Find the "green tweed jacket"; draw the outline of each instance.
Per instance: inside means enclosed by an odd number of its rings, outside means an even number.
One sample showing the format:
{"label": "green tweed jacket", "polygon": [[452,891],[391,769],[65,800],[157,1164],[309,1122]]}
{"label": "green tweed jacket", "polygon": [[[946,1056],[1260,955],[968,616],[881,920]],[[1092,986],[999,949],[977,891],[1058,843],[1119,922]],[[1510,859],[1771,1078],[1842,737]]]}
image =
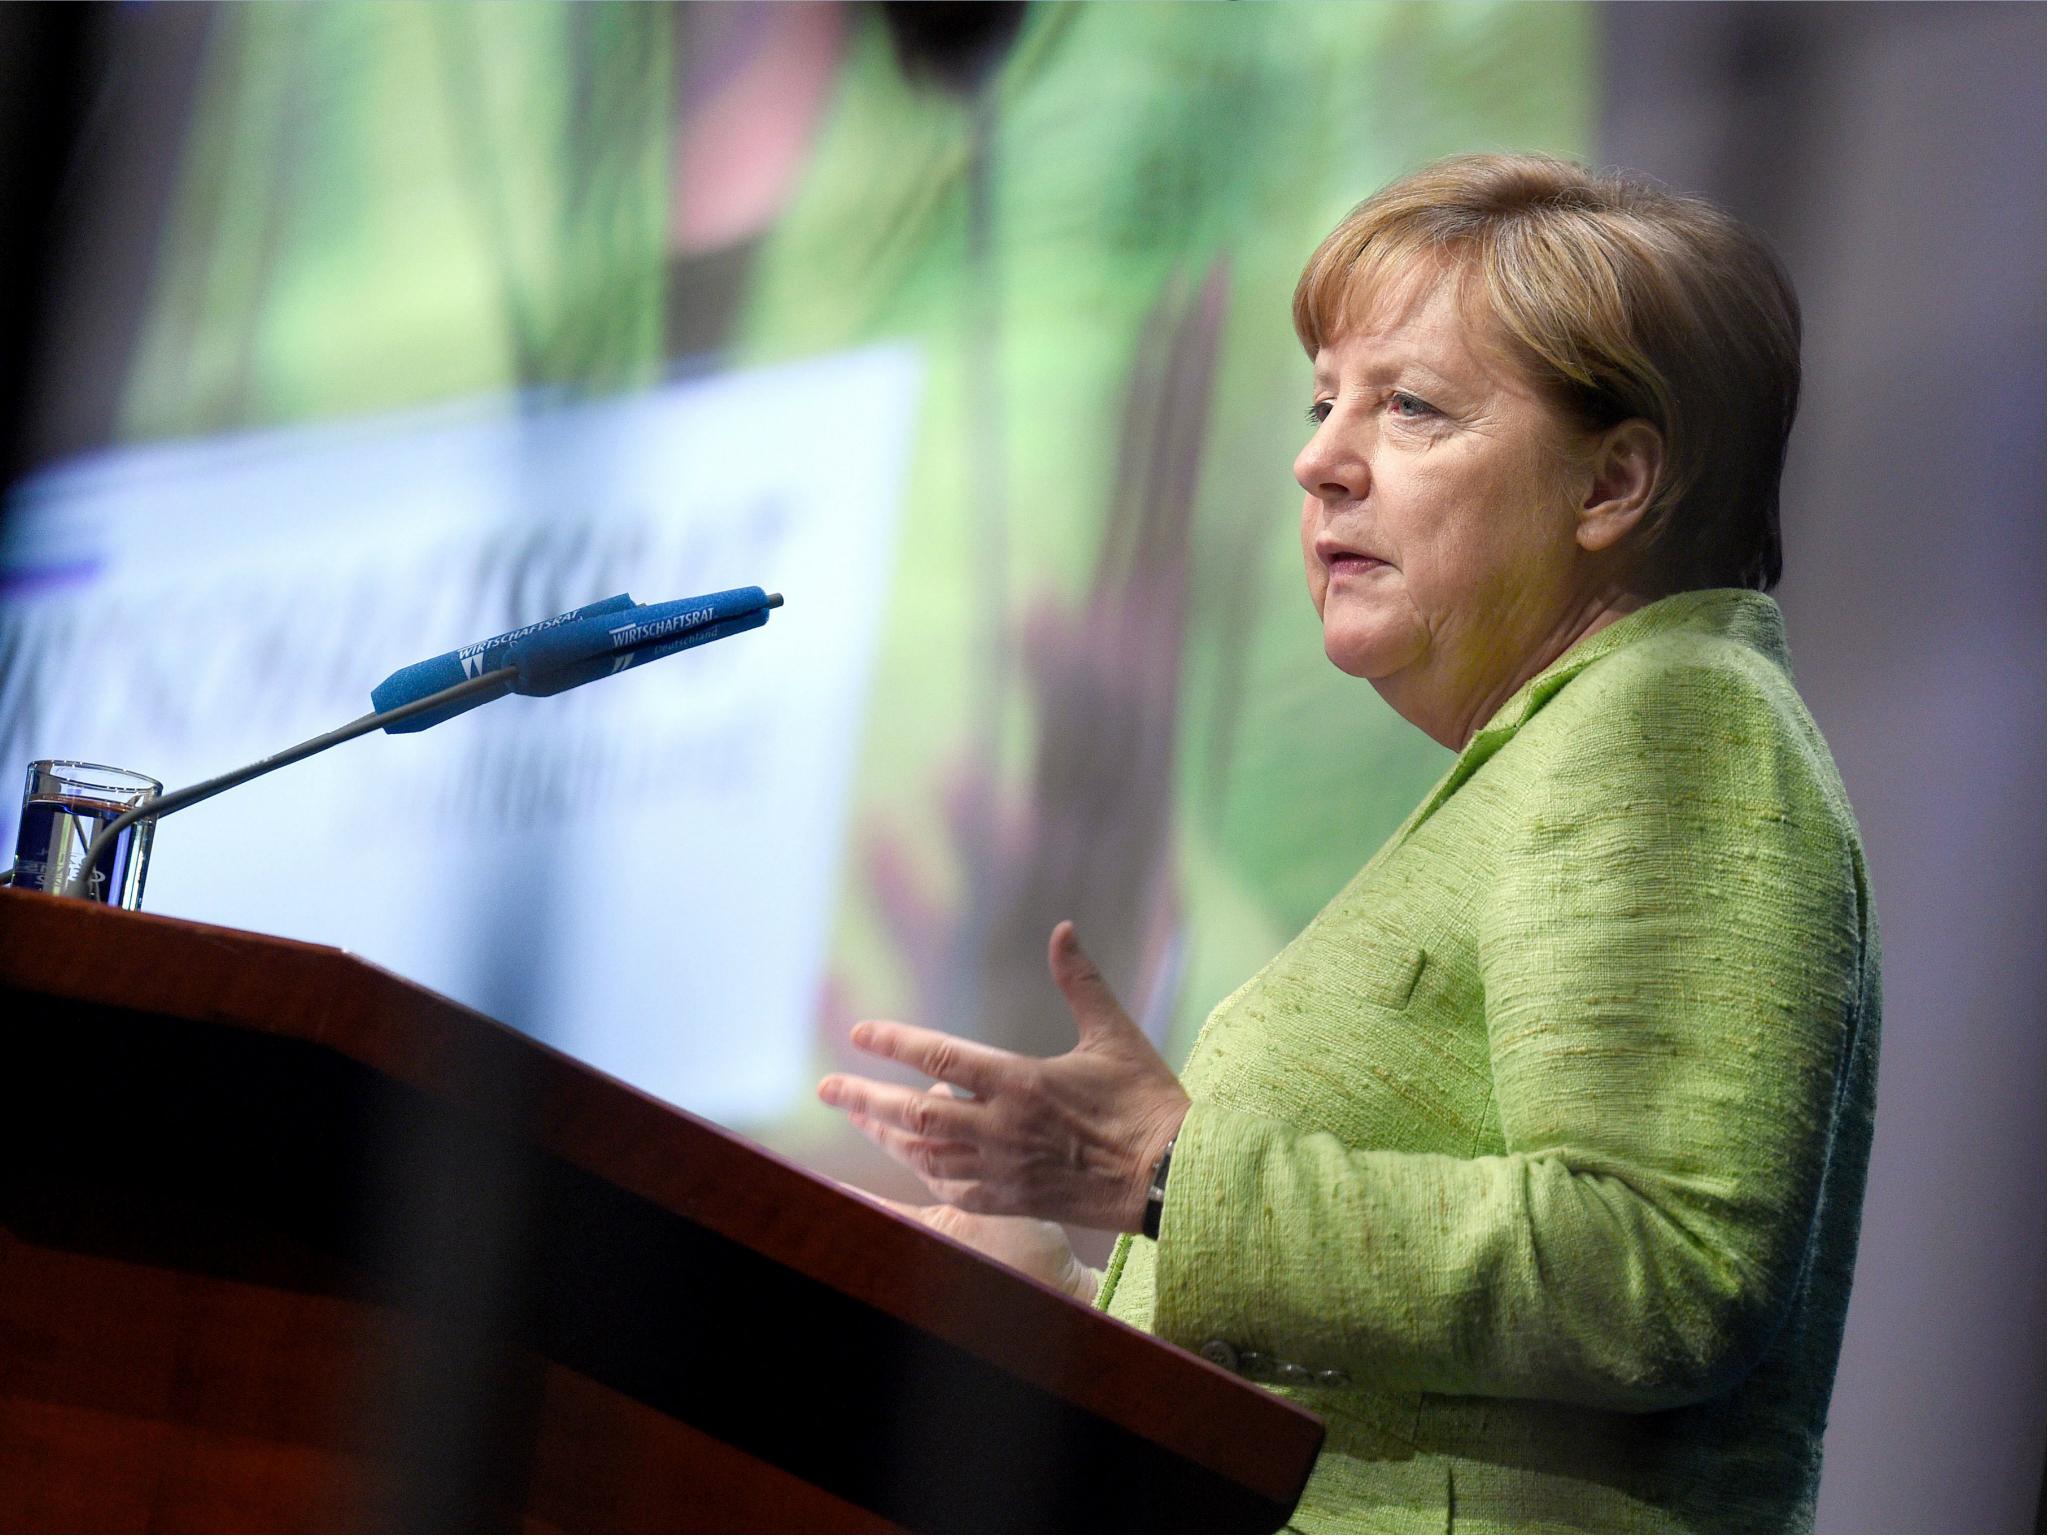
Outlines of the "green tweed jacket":
{"label": "green tweed jacket", "polygon": [[1880,957],[1859,835],[1830,755],[1792,686],[1778,606],[1752,591],[1709,591],[1655,602],[1588,638],[1506,703],[1394,837],[1301,934],[1207,1020],[1182,1077],[1193,1104],[1179,1135],[1157,1242],[1125,1238],[1111,1262],[1098,1304],[1294,1398],[1329,1422],[1329,1438],[1294,1519],[1305,1530],[1772,1530],[1811,1527],[1825,1418],[1848,1300],[1874,1105]]}

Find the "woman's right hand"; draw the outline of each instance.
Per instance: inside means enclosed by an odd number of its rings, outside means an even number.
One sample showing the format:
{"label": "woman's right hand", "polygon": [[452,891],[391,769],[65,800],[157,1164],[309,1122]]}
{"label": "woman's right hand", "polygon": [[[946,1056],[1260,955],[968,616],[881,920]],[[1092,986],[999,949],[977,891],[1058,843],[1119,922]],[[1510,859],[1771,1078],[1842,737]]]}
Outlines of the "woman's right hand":
{"label": "woman's right hand", "polygon": [[864,1194],[869,1199],[963,1243],[990,1258],[1062,1290],[1084,1303],[1093,1304],[1101,1276],[1078,1260],[1059,1224],[1026,1217],[973,1214],[945,1204],[917,1206],[876,1195]]}

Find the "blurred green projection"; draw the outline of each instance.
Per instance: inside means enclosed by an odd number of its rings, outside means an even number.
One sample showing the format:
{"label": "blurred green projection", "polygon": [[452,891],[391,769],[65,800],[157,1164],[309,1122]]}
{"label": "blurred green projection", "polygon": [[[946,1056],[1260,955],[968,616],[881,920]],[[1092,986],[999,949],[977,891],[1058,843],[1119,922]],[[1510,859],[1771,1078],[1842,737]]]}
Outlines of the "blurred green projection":
{"label": "blurred green projection", "polygon": [[[1047,929],[1071,915],[1126,1001],[1178,1056],[1206,1010],[1260,966],[1369,855],[1442,767],[1442,753],[1325,662],[1302,588],[1290,463],[1304,437],[1308,371],[1289,330],[1288,303],[1300,261],[1347,207],[1397,173],[1445,153],[1482,148],[1587,152],[1593,111],[1594,22],[1579,5],[993,5],[967,40],[939,35],[915,7],[338,4],[219,11],[124,425],[130,439],[198,434],[389,410],[515,388],[580,395],[637,389],[674,371],[740,368],[900,340],[920,349],[926,385],[898,562],[843,846],[836,937],[819,1001],[821,1063],[854,1016],[897,1015],[1035,1052],[1065,1049],[1072,1030],[1042,971]],[[809,492],[829,506],[835,467],[806,456],[806,421],[780,424]],[[804,1120],[762,1132],[803,1144]]]}

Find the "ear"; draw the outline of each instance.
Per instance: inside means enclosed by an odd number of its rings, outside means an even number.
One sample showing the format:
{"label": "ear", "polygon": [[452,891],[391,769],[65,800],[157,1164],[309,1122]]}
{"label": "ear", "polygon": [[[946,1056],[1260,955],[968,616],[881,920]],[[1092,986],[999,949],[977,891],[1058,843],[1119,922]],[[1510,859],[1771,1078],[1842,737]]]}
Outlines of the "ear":
{"label": "ear", "polygon": [[1662,476],[1665,449],[1660,432],[1646,420],[1631,418],[1600,434],[1589,461],[1590,481],[1578,512],[1575,532],[1578,545],[1591,554],[1613,548],[1637,526],[1655,494]]}

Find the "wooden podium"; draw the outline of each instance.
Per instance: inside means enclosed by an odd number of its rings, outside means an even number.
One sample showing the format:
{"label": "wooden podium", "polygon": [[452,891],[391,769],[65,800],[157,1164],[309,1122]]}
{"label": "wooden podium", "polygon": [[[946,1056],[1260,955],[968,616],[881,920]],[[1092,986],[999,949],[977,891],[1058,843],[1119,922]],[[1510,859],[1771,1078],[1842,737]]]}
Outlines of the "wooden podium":
{"label": "wooden podium", "polygon": [[1320,1445],[1321,1422],[1291,1405],[470,1011],[337,950],[0,889],[0,1529],[1044,1530],[1272,1530],[1289,1516]]}

